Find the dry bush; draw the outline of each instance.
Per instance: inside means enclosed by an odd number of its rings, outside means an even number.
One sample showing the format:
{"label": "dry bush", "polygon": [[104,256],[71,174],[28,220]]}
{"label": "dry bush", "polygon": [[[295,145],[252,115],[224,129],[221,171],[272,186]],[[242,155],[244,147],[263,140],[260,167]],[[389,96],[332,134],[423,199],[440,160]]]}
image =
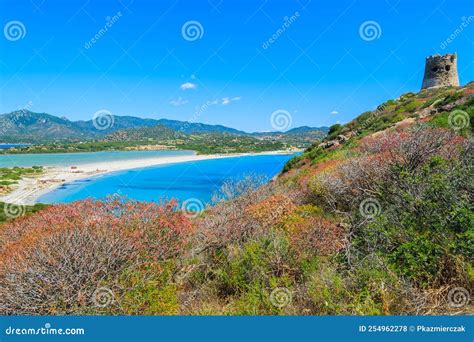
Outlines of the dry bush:
{"label": "dry bush", "polygon": [[319,217],[312,216],[303,219],[293,224],[289,232],[289,236],[290,244],[295,252],[299,255],[318,255],[322,256],[327,255],[331,255],[341,250],[344,246],[345,233],[343,228],[339,225],[329,220]]}
{"label": "dry bush", "polygon": [[176,211],[176,202],[168,202],[161,205],[128,201],[116,197],[104,202],[88,200],[50,207],[32,216],[3,225],[0,240],[0,307],[3,314],[61,314],[83,312],[96,309],[92,294],[103,282],[112,283],[121,272],[140,263],[163,260],[174,258],[185,248],[192,231],[192,226],[183,213]]}
{"label": "dry bush", "polygon": [[268,182],[268,178],[261,175],[255,174],[249,174],[239,180],[235,180],[231,179],[224,182],[219,190],[213,194],[211,201],[214,205],[216,205],[223,202],[235,200],[239,197],[244,197],[251,198],[257,194],[257,190]]}
{"label": "dry bush", "polygon": [[[333,172],[320,174],[314,178],[311,187],[313,191],[313,201],[336,213],[346,213],[357,210],[362,200],[368,198],[377,198],[382,201],[384,197],[397,198],[400,189],[407,186],[400,178],[401,171],[416,174],[433,156],[439,156],[447,160],[466,158],[472,153],[470,145],[467,140],[446,129],[434,128],[422,125],[407,130],[386,132],[376,136],[371,136],[362,140],[359,147],[360,156],[352,158],[337,167]],[[423,189],[403,189],[415,193],[421,193]],[[387,196],[387,191],[391,191],[390,196]]]}
{"label": "dry bush", "polygon": [[136,261],[137,251],[130,240],[125,238],[120,232],[99,226],[86,226],[81,228],[62,230],[46,235],[35,242],[34,246],[17,245],[24,249],[11,255],[3,260],[0,270],[0,305],[3,314],[70,314],[76,312],[81,308],[94,308],[93,293],[106,278],[112,278]]}
{"label": "dry bush", "polygon": [[398,165],[402,166],[408,170],[415,170],[430,159],[433,155],[438,155],[444,158],[449,159],[458,157],[461,150],[459,147],[466,144],[466,140],[462,137],[457,135],[452,131],[447,129],[430,127],[425,125],[417,125],[407,130],[395,131],[386,132],[376,137],[368,137],[360,144],[360,151],[378,155],[384,159],[387,164],[391,166]]}
{"label": "dry bush", "polygon": [[248,214],[259,224],[264,228],[268,228],[273,227],[280,225],[285,217],[293,212],[297,208],[293,203],[292,199],[284,195],[279,194],[277,195],[273,195],[262,201],[258,203],[251,205],[247,210]]}
{"label": "dry bush", "polygon": [[197,220],[197,238],[194,243],[196,251],[199,252],[211,248],[220,248],[225,246],[230,243],[241,243],[261,231],[261,227],[247,212],[248,208],[252,205],[260,202],[272,194],[273,191],[269,185],[262,185],[262,177],[247,176],[243,180],[237,181],[226,182],[219,193],[214,195],[215,205],[207,210],[205,214]]}

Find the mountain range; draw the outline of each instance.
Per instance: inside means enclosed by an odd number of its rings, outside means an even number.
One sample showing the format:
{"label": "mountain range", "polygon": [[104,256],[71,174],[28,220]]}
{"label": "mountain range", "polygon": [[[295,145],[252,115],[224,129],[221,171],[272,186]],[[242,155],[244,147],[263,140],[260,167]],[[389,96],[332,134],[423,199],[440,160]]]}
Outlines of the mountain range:
{"label": "mountain range", "polygon": [[71,121],[66,118],[44,113],[37,113],[26,110],[20,110],[0,115],[0,143],[44,143],[62,141],[78,141],[102,139],[118,131],[161,126],[185,134],[214,133],[221,133],[242,136],[253,136],[261,139],[278,137],[283,135],[289,137],[303,134],[312,139],[320,139],[328,133],[328,127],[310,127],[306,126],[294,128],[285,132],[263,132],[249,133],[224,126],[165,119],[153,119],[128,116],[113,116],[113,124],[107,123],[103,129],[97,129],[94,120],[82,121]]}

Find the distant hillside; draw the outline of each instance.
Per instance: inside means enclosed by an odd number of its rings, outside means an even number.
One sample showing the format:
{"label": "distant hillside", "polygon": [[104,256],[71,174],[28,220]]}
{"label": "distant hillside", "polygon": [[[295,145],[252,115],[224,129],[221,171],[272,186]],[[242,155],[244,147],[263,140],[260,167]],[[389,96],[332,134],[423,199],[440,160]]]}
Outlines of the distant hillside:
{"label": "distant hillside", "polygon": [[269,140],[275,140],[283,142],[296,147],[306,147],[317,141],[321,140],[326,137],[329,130],[329,127],[315,127],[304,126],[300,127],[294,128],[285,132],[270,132],[252,133],[251,135],[260,139]]}
{"label": "distant hillside", "polygon": [[[214,132],[225,133],[229,133],[241,135],[244,135],[248,133],[220,125],[211,125],[199,123],[192,123],[183,121],[164,119],[146,119],[129,116],[114,116],[114,123],[111,128],[101,131],[101,135],[106,135],[112,132],[130,128],[151,127],[161,125],[185,134],[200,133],[204,132],[207,133]],[[92,119],[87,121],[78,121],[77,124],[82,128],[91,131],[96,130]]]}
{"label": "distant hillside", "polygon": [[0,115],[0,141],[8,143],[25,142],[33,143],[45,141],[84,139],[93,137],[94,133],[80,127],[75,123],[63,118],[44,113],[35,113],[25,110],[19,110],[11,113]]}
{"label": "distant hillside", "polygon": [[155,141],[166,141],[175,139],[184,138],[185,134],[169,128],[163,125],[156,125],[158,126],[149,127],[131,128],[117,131],[106,136],[103,140],[106,141],[148,141],[146,140]]}
{"label": "distant hillside", "polygon": [[152,127],[161,125],[184,134],[203,133],[226,133],[240,135],[247,135],[247,133],[231,128],[220,125],[211,125],[199,123],[193,123],[174,120],[162,119],[151,119],[128,116],[113,116],[113,125],[109,128],[103,129],[97,129],[94,125],[93,120],[83,121],[72,121],[45,113],[37,113],[26,110],[21,110],[10,113],[0,115],[0,141],[6,143],[15,143],[19,142],[32,143],[39,143],[61,141],[77,141],[95,139],[104,137],[114,132],[126,129],[146,127]]}
{"label": "distant hillside", "polygon": [[113,123],[110,128],[99,130],[94,126],[93,120],[83,121],[76,121],[75,124],[83,130],[104,136],[113,132],[124,129],[140,127],[150,127],[158,125],[158,121],[154,119],[145,119],[136,117],[128,116],[119,116],[113,115]]}
{"label": "distant hillside", "polygon": [[[105,129],[97,129],[93,120],[83,121],[72,121],[45,113],[37,113],[26,110],[20,110],[11,113],[0,115],[0,143],[27,143],[84,142],[94,140],[118,141],[121,137],[127,140],[145,140],[150,137],[156,140],[172,138],[177,138],[181,134],[203,134],[222,133],[230,135],[252,137],[259,139],[284,142],[296,146],[306,146],[315,140],[324,138],[328,131],[328,127],[315,128],[306,126],[293,129],[287,132],[248,133],[221,125],[213,125],[165,119],[152,119],[127,116],[113,116],[113,124]],[[164,127],[168,129],[165,133]]]}
{"label": "distant hillside", "polygon": [[294,128],[285,132],[287,135],[295,134],[320,133],[327,134],[329,130],[329,127],[324,127],[326,126],[320,127],[316,127],[302,126],[300,127]]}
{"label": "distant hillside", "polygon": [[226,133],[240,135],[247,135],[248,133],[221,125],[213,125],[198,123],[193,123],[174,120],[165,119],[156,120],[158,125],[162,125],[180,132],[188,134],[199,133]]}

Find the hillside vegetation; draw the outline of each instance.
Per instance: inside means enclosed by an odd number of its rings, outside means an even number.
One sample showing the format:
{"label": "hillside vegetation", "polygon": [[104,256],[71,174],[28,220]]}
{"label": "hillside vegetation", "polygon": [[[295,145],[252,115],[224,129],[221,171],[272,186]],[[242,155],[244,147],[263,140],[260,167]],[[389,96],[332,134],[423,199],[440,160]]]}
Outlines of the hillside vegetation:
{"label": "hillside vegetation", "polygon": [[231,153],[272,151],[286,149],[303,148],[308,146],[317,139],[323,139],[327,132],[327,127],[298,127],[285,132],[248,133],[224,126],[164,119],[146,119],[128,116],[116,116],[109,112],[105,111],[94,119],[87,121],[73,121],[44,113],[36,113],[26,110],[21,110],[10,113],[0,115],[0,142],[7,143],[26,143],[26,145],[0,151],[2,153],[43,153],[86,152],[124,150],[190,149],[202,153]]}
{"label": "hillside vegetation", "polygon": [[40,144],[56,142],[83,142],[88,140],[99,139],[117,131],[135,128],[162,126],[175,131],[179,131],[186,134],[205,132],[239,134],[245,134],[245,132],[219,125],[208,125],[200,123],[195,123],[164,119],[154,119],[115,115],[105,110],[100,111],[94,114],[96,118],[86,121],[71,121],[64,117],[59,117],[45,113],[38,113],[25,109],[0,115],[0,130],[2,134],[0,137],[2,142],[13,143],[27,143]]}
{"label": "hillside vegetation", "polygon": [[248,136],[239,136],[223,133],[200,133],[188,135],[180,134],[160,126],[147,128],[133,129],[115,132],[102,140],[77,143],[67,143],[61,142],[45,144],[37,144],[8,150],[6,153],[14,154],[35,153],[66,153],[112,151],[149,150],[191,150],[195,151],[199,154],[217,154],[236,153],[263,152],[268,151],[289,150],[294,149],[297,145],[288,144],[277,139],[268,140],[260,139]]}
{"label": "hillside vegetation", "polygon": [[327,140],[319,141],[288,163],[279,178],[265,184],[260,178],[250,176],[239,182],[227,182],[214,197],[214,205],[201,212],[186,211],[174,201],[158,204],[136,202],[117,197],[104,201],[85,201],[48,207],[32,215],[12,220],[0,227],[0,309],[2,314],[224,314],[262,315],[267,314],[312,315],[455,314],[474,313],[470,297],[474,290],[473,144],[472,135],[474,85],[470,84],[463,88],[447,88],[404,95],[381,105],[376,111],[364,113],[346,125],[331,127]]}

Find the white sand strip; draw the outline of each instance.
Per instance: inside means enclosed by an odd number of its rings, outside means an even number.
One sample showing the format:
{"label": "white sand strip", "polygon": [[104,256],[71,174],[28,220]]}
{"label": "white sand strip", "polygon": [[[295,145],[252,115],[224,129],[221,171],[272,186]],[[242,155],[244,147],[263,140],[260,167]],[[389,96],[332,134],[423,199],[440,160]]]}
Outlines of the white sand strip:
{"label": "white sand strip", "polygon": [[36,203],[38,199],[43,195],[66,183],[95,176],[106,174],[112,172],[159,165],[213,159],[257,155],[287,154],[294,153],[294,151],[274,151],[270,152],[216,155],[194,155],[184,156],[162,157],[128,160],[124,160],[77,165],[73,165],[61,167],[45,167],[45,172],[39,177],[23,178],[16,186],[12,192],[0,197],[0,201],[10,203],[31,205]]}

